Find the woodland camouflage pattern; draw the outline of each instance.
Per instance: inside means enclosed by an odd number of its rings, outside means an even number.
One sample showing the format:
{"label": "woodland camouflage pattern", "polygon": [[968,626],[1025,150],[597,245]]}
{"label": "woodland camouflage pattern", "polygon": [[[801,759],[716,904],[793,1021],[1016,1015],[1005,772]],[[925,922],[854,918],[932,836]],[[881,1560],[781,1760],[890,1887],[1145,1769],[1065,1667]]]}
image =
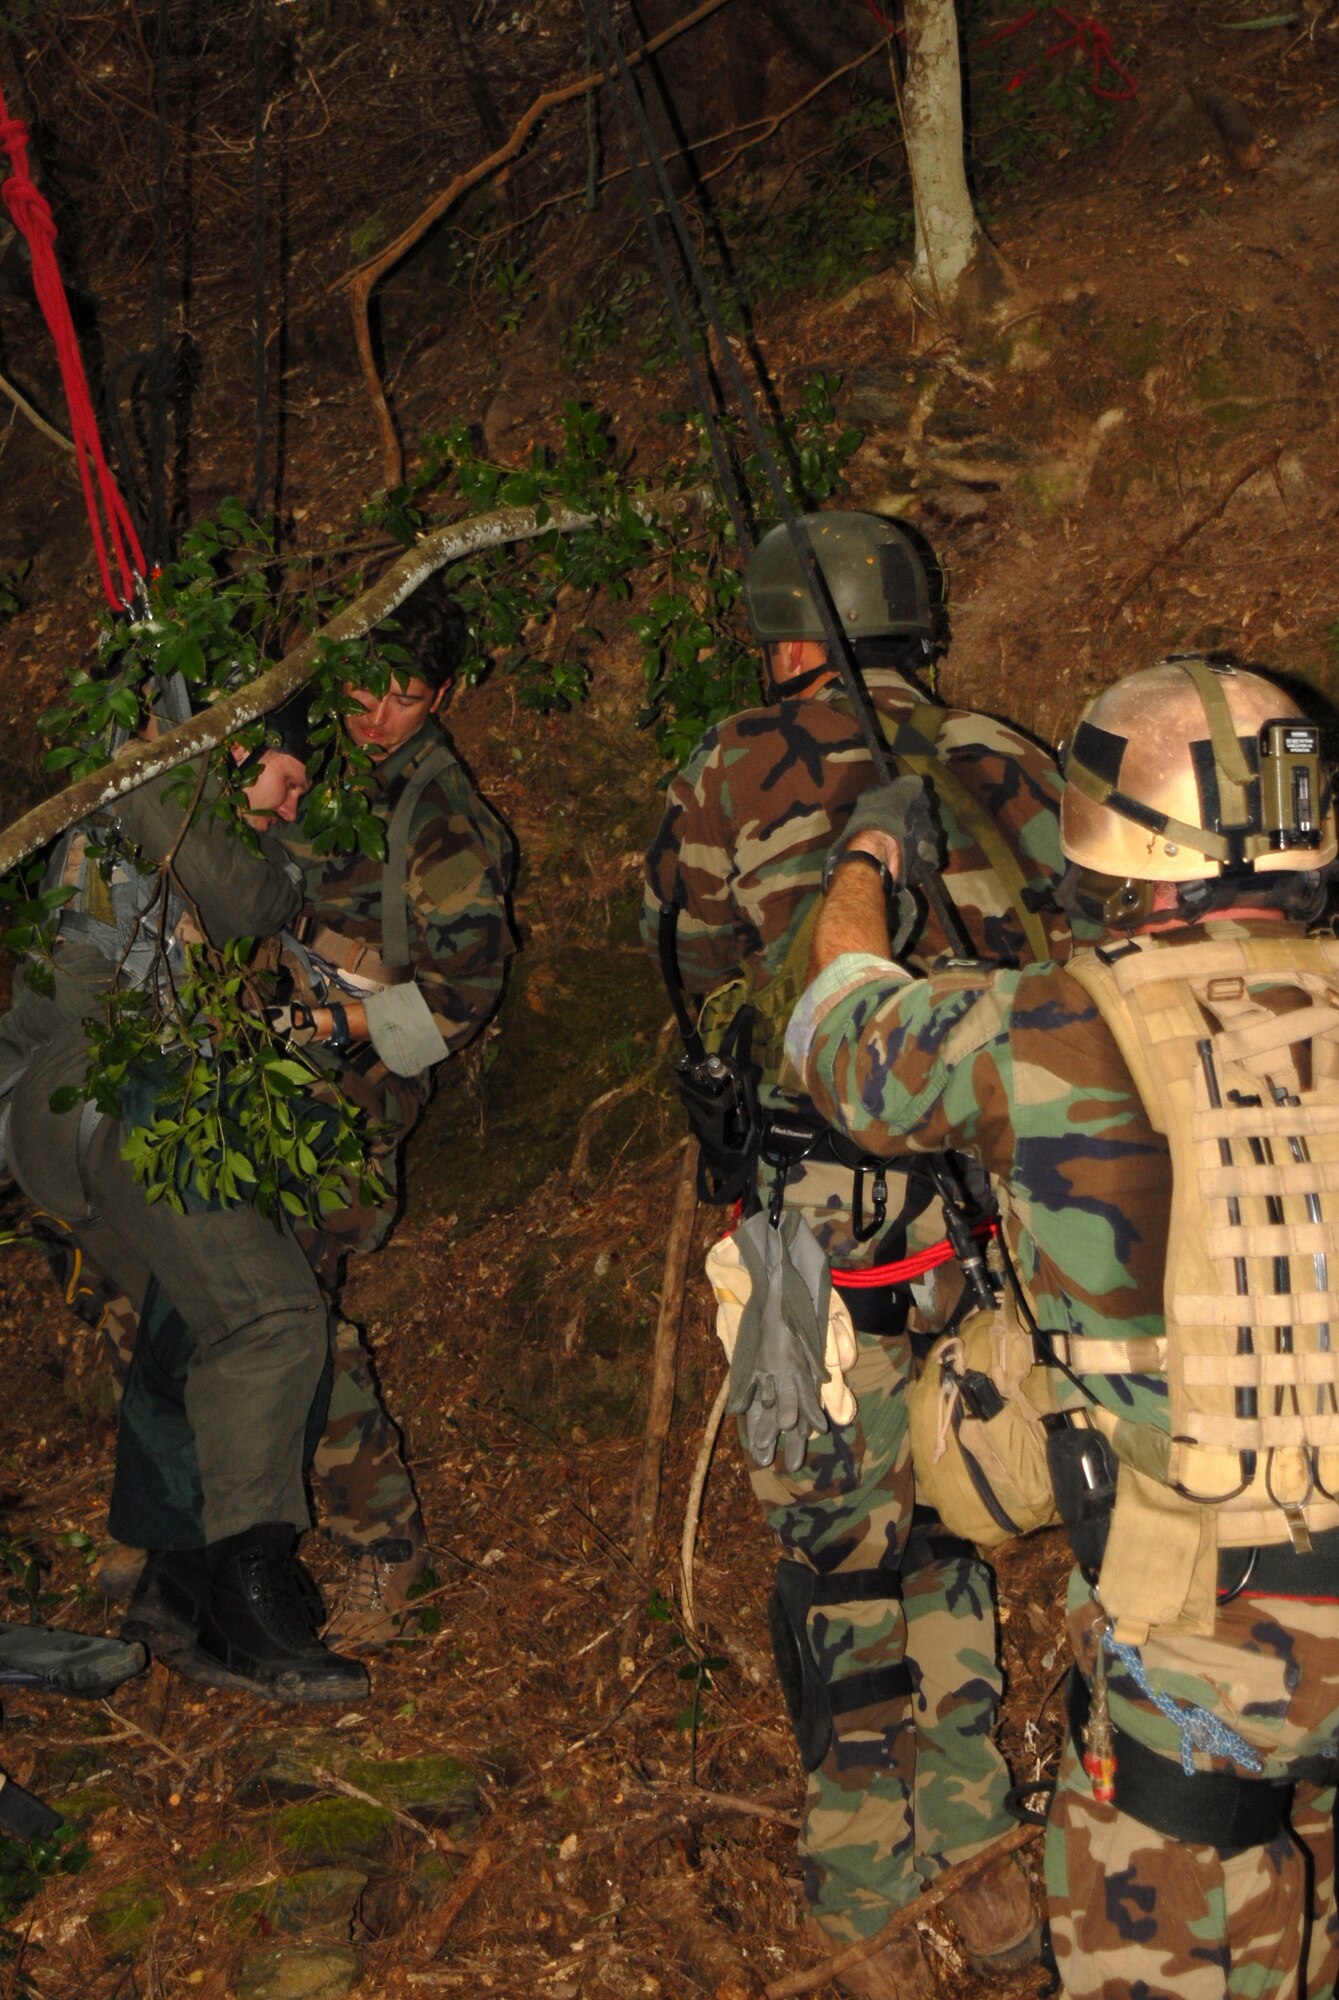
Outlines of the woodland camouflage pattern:
{"label": "woodland camouflage pattern", "polygon": [[[515,944],[505,904],[513,872],[512,845],[500,823],[475,792],[454,757],[418,800],[409,829],[407,886],[414,976],[450,1053],[464,1047],[479,1032],[498,1002],[506,961]],[[312,1467],[325,1527],[347,1545],[366,1546],[416,1530],[418,1507],[396,1429],[381,1405],[366,1355],[350,1329],[337,1326],[332,1352],[334,1372],[329,1419]],[[342,1257],[377,1249],[390,1229],[398,1204],[396,1158],[426,1099],[429,1078],[399,1078],[362,1052],[350,1066],[312,1049],[338,1076],[339,1085],[383,1130],[374,1147],[375,1162],[392,1187],[392,1198],[380,1209],[349,1208],[325,1219],[321,1231],[296,1232],[326,1289],[334,1286]],[[307,899],[316,920],[381,956],[383,864],[360,854],[318,856],[298,828],[285,828],[282,837],[302,868]],[[443,744],[440,730],[431,722],[377,767],[380,788],[372,804],[377,817],[388,829],[401,793],[424,758]]]}
{"label": "woodland camouflage pattern", "polygon": [[[872,1150],[956,1148],[976,1154],[996,1181],[1009,1242],[1043,1327],[1125,1339],[1160,1334],[1171,1169],[1164,1140],[1151,1129],[1115,1043],[1085,992],[1056,965],[987,974],[951,970],[920,980],[879,959],[853,953],[837,960],[811,988],[791,1027],[797,1061],[812,1030],[804,1077],[822,1111]],[[1286,1838],[1224,1863],[1212,1849],[1174,1844],[1097,1802],[1070,1757],[1047,1838],[1048,1902],[1059,1962],[1070,1995],[1208,2000],[1294,1991],[1307,1866],[1314,1865],[1313,1995],[1331,1992],[1339,1965],[1333,1862],[1332,1790],[1301,1784],[1292,1829],[1311,1851],[1310,1861]],[[1263,1777],[1284,1777],[1294,1759],[1339,1752],[1339,1631],[1335,1605],[1247,1594],[1221,1608],[1210,1639],[1155,1634],[1141,1654],[1153,1688],[1214,1711],[1264,1755]],[[1180,1736],[1113,1660],[1108,1674],[1113,1724],[1171,1758]],[[1088,1377],[1091,1393],[1145,1422],[1165,1421],[1165,1398],[1155,1377]],[[1070,1591],[1071,1630],[1080,1662],[1091,1667],[1094,1603],[1077,1573]],[[1240,935],[1251,927],[1222,921],[1187,933]]]}
{"label": "woodland camouflage pattern", "polygon": [[[915,1694],[841,1719],[826,1761],[808,1780],[802,1850],[809,1905],[833,1938],[851,1940],[872,1934],[945,1865],[973,1853],[1012,1825],[1003,1805],[1010,1778],[991,1735],[1000,1692],[990,1572],[961,1544],[941,1541],[937,1554],[917,1527],[901,1605],[895,1597],[813,1610],[809,1625],[817,1656],[834,1679],[907,1658]],[[850,708],[837,688],[829,687],[744,713],[711,729],[669,791],[665,815],[648,857],[642,935],[653,952],[661,900],[679,903],[678,955],[686,987],[699,995],[747,969],[760,978],[775,973],[817,893],[824,857],[874,772]],[[754,1486],[786,1554],[821,1571],[899,1570],[911,1531],[913,1492],[904,1394],[913,1366],[910,1337],[860,1333],[857,1368],[847,1377],[859,1401],[855,1424],[812,1440],[799,1476],[750,1469]],[[1031,880],[1055,879],[1063,871],[1056,817],[1060,780],[1052,760],[1029,740],[991,718],[949,710],[936,747],[999,828]],[[835,1265],[848,1268],[886,1260],[937,1240],[943,1233],[939,1206],[922,1192],[906,1222],[861,1245],[851,1235],[851,1170],[819,1162],[792,1167],[785,1202],[800,1209]],[[986,957],[1027,960],[1027,942],[982,849],[941,800],[947,887],[979,950]],[[862,676],[882,713],[905,719],[923,697],[891,668]],[[914,1288],[920,1327],[941,1327],[958,1288],[951,1270]],[[925,964],[948,951],[948,941],[931,915],[914,947]],[[1045,919],[1056,952],[1069,950],[1069,927],[1058,915]],[[889,1175],[889,1213],[898,1216],[904,1184]]]}
{"label": "woodland camouflage pattern", "polygon": [[[665,899],[679,902],[678,951],[686,989],[700,995],[748,965],[775,972],[783,960],[792,926],[818,888],[824,859],[860,794],[874,782],[874,772],[849,705],[837,687],[827,686],[810,695],[785,698],[710,728],[667,794],[667,808],[648,856],[643,935],[653,950],[658,907]],[[950,708],[936,750],[999,827],[1031,880],[1058,879],[1064,867],[1058,840],[1059,775],[1050,756],[1024,736],[992,718]],[[983,851],[940,800],[947,884],[981,957],[992,962],[1024,962],[1029,956],[1021,930]],[[893,669],[870,669],[862,676],[880,713],[905,721],[923,697]],[[914,959],[928,965],[950,948],[932,914],[914,944]],[[1068,926],[1058,914],[1042,916],[1058,957],[1068,949]]]}
{"label": "woodland camouflage pattern", "polygon": [[[499,821],[475,792],[454,756],[439,777],[429,784],[416,805],[409,829],[407,888],[414,976],[450,1053],[464,1047],[479,1032],[498,1002],[505,964],[515,946],[505,906],[513,871],[511,843]],[[302,869],[307,901],[317,920],[380,955],[383,864],[362,854],[317,854],[298,826],[280,830],[285,844]],[[378,819],[388,828],[399,798],[421,762],[444,741],[432,721],[376,768],[380,789],[371,804]]]}

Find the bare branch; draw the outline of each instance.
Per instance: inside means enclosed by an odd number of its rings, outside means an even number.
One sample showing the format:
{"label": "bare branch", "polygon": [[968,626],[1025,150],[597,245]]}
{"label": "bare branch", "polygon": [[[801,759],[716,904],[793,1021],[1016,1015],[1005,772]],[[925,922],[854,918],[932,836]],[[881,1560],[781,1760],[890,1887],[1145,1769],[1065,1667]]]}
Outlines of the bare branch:
{"label": "bare branch", "polygon": [[270,711],[310,678],[317,664],[321,642],[359,638],[387,616],[441,566],[466,555],[556,529],[569,532],[591,526],[594,516],[554,507],[541,522],[538,509],[512,507],[465,519],[430,533],[389,567],[378,582],[318,631],[307,635],[273,667],[237,692],[74,783],[30,811],[0,836],[0,874],[11,868],[86,814],[225,741],[241,727]]}
{"label": "bare branch", "polygon": [[0,390],[39,431],[65,452],[74,452],[74,444],[44,418],[9,379],[0,372]]}
{"label": "bare branch", "polygon": [[[91,811],[213,748],[282,702],[315,673],[322,641],[336,642],[361,637],[389,615],[438,569],[464,556],[552,531],[573,532],[593,526],[596,516],[563,507],[539,508],[508,507],[453,522],[425,536],[387,568],[378,582],[317,631],[307,635],[272,668],[233,694],[74,783],[31,810],[0,835],[0,875],[9,870]],[[682,512],[709,500],[705,488],[647,494],[630,503],[649,521]]]}
{"label": "bare branch", "polygon": [[[454,176],[413,222],[373,257],[335,281],[330,290],[347,289],[360,361],[381,436],[385,484],[389,487],[397,485],[403,476],[403,455],[376,362],[368,313],[370,294],[381,279],[464,194],[518,157],[536,125],[551,110],[588,94],[607,80],[603,71],[594,71],[586,77],[539,94],[514,128],[505,143],[473,166]],[[635,64],[718,10],[727,0],[703,0],[695,9],[628,56],[629,65]]]}

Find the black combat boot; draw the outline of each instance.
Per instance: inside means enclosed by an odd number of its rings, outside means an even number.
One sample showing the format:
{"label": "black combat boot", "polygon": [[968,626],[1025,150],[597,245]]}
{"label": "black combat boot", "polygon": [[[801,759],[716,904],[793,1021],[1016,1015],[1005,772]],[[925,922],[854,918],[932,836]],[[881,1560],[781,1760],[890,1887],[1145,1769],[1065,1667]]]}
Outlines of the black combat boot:
{"label": "black combat boot", "polygon": [[169,1666],[176,1666],[193,1649],[201,1617],[210,1595],[210,1563],[206,1549],[186,1551],[148,1551],[119,1633],[122,1640],[143,1646]]}
{"label": "black combat boot", "polygon": [[263,1523],[210,1545],[211,1588],[193,1650],[175,1663],[187,1676],[213,1685],[243,1687],[281,1702],[351,1701],[366,1696],[370,1684],[361,1664],[330,1651],[315,1635],[315,1620],[320,1610],[319,1596],[294,1556],[294,1529],[286,1523]]}

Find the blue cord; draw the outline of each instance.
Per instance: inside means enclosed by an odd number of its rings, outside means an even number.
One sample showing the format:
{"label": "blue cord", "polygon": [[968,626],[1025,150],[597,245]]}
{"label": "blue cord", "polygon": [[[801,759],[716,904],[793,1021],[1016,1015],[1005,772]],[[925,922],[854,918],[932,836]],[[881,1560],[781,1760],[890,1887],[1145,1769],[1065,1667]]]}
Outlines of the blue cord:
{"label": "blue cord", "polygon": [[1180,1732],[1180,1760],[1183,1771],[1188,1777],[1196,1774],[1193,1753],[1197,1749],[1209,1755],[1232,1759],[1248,1772],[1257,1773],[1263,1769],[1263,1759],[1241,1736],[1210,1711],[1199,1705],[1179,1703],[1172,1696],[1155,1690],[1149,1682],[1137,1647],[1116,1641],[1109,1627],[1103,1634],[1104,1649],[1126,1669],[1141,1692]]}

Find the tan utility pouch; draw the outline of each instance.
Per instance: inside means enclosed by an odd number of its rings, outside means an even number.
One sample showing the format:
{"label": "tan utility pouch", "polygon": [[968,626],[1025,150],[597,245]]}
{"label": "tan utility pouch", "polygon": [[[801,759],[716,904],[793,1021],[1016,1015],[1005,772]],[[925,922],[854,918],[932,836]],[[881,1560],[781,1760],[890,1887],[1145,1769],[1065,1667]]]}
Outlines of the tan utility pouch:
{"label": "tan utility pouch", "polygon": [[975,1312],[953,1333],[937,1342],[909,1395],[910,1438],[918,1497],[935,1508],[950,1531],[985,1548],[1059,1521],[1047,1460],[1045,1416],[1051,1408],[1047,1371],[1035,1363],[1032,1340],[1006,1299],[994,1312]]}

